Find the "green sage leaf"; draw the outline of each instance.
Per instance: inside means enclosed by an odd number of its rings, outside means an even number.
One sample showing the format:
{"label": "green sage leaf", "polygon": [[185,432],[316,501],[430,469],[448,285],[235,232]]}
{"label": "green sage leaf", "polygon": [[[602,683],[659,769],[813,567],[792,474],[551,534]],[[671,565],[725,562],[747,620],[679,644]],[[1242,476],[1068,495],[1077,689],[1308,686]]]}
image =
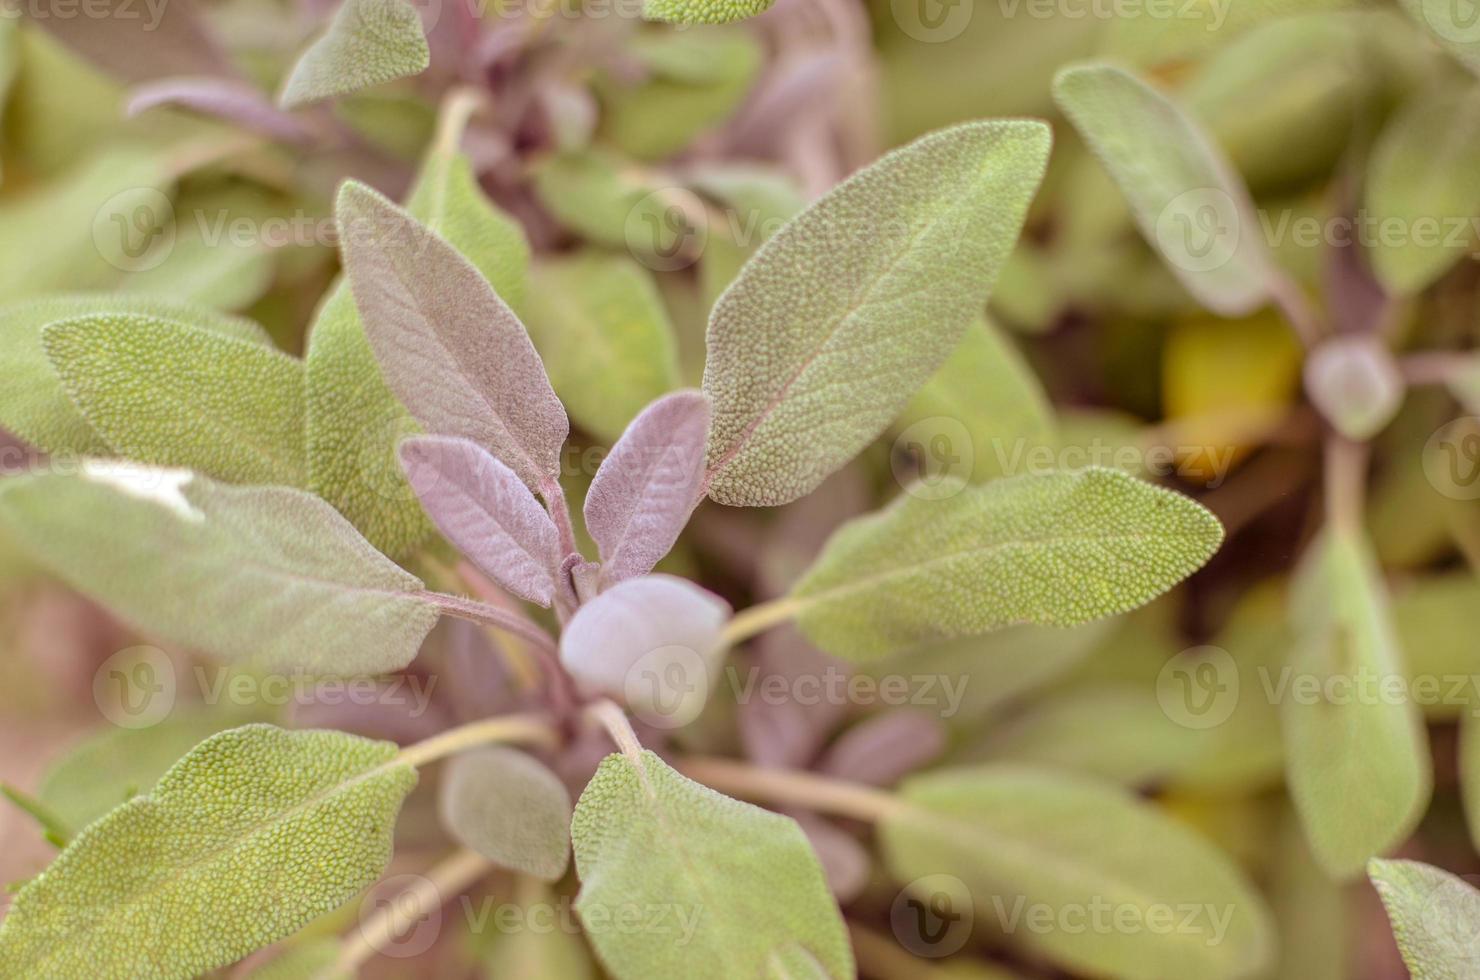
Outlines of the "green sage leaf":
{"label": "green sage leaf", "polygon": [[326,33],[300,57],[286,83],[278,102],[285,108],[294,108],[338,95],[355,92],[399,78],[419,74],[430,65],[430,52],[417,9],[403,0],[345,0],[335,14]]}
{"label": "green sage leaf", "polygon": [[227,337],[145,314],[94,314],[52,324],[42,332],[45,350],[72,401],[108,445],[131,459],[156,465],[186,467],[229,482],[302,486],[306,481],[304,427],[304,372],[302,362],[269,346]]}
{"label": "green sage leaf", "polygon": [[380,876],[391,855],[393,823],[402,801],[417,781],[414,769],[394,762],[397,746],[328,731],[289,732],[266,725],[252,725],[214,735],[170,769],[151,793],[124,804],[80,834],[41,876],[22,888],[0,928],[0,969],[9,975],[36,977],[110,976],[188,978],[228,964],[299,929],[314,918],[338,907]]}
{"label": "green sage leaf", "polygon": [[42,564],[83,593],[93,596],[140,629],[228,660],[251,659],[262,664],[341,674],[374,673],[397,669],[409,663],[440,614],[422,595],[422,583],[374,550],[331,506],[304,492],[280,487],[232,487],[185,471],[157,469],[116,462],[85,461],[77,475],[53,473],[7,479],[0,489],[0,524]]}
{"label": "green sage leaf", "polygon": [[775,506],[810,492],[887,427],[911,396],[953,351],[968,323],[986,302],[1001,264],[1016,241],[1048,156],[1049,129],[1030,120],[964,124],[926,136],[853,175],[779,230],[744,267],[709,316],[709,359],[704,366],[704,388],[716,409],[709,435],[709,497],[732,505]]}
{"label": "green sage leaf", "polygon": [[1124,193],[1144,237],[1160,253],[1172,271],[1199,302],[1226,317],[1247,314],[1262,306],[1268,296],[1271,264],[1246,186],[1213,142],[1182,108],[1131,74],[1109,65],[1091,64],[1061,70],[1054,83],[1054,98]]}
{"label": "green sage leaf", "polygon": [[1113,470],[1093,468],[1078,472],[1016,477],[960,489],[937,500],[941,486],[927,493],[907,493],[884,511],[855,520],[837,531],[792,594],[801,631],[826,652],[850,659],[871,659],[928,643],[1021,623],[1068,626],[1129,610],[1161,594],[1204,564],[1221,543],[1223,532],[1216,518],[1194,501]]}
{"label": "green sage leaf", "polygon": [[917,388],[944,362],[988,297],[997,272],[1015,242],[1045,166],[1050,140],[1048,128],[1035,121],[969,123],[934,133],[889,154],[835,188],[768,239],[716,304],[709,321],[704,387],[715,405],[709,448],[710,496],[727,505],[780,505],[807,493],[887,428]]}
{"label": "green sage leaf", "polygon": [[1399,235],[1377,234],[1367,250],[1374,271],[1387,290],[1402,296],[1416,293],[1434,281],[1473,247],[1469,221],[1480,212],[1480,85],[1454,91],[1446,89],[1423,91],[1409,101],[1384,129],[1371,154],[1365,186],[1365,208],[1374,228],[1398,228]]}
{"label": "green sage leaf", "polygon": [[532,756],[512,748],[493,746],[457,755],[443,773],[439,801],[443,823],[457,840],[503,867],[520,871],[545,881],[557,881],[564,875],[570,856],[569,822],[572,809],[569,795],[560,778]]}
{"label": "green sage leaf", "polygon": [[[635,759],[613,754],[602,763],[576,805],[571,829],[581,888],[575,907],[601,960],[618,977],[684,976],[696,961],[723,977],[853,977],[855,967],[840,914],[825,883],[820,865],[799,826],[789,818],[725,797],[678,774],[650,751]],[[664,929],[618,929],[619,916],[640,909],[665,909]],[[811,972],[788,972],[805,961]]]}
{"label": "green sage leaf", "polygon": [[768,9],[775,0],[643,0],[643,15],[646,19],[678,24],[722,24],[754,16]]}
{"label": "green sage leaf", "polygon": [[529,331],[549,374],[552,386],[577,424],[610,446],[648,403],[680,386],[674,330],[650,273],[628,257],[588,250],[538,261],[530,270],[531,291],[526,318]]}
{"label": "green sage leaf", "polygon": [[110,448],[75,408],[47,358],[42,342],[42,328],[55,321],[106,313],[145,315],[190,325],[220,336],[266,345],[271,341],[254,322],[217,313],[197,306],[153,297],[101,293],[65,295],[27,300],[0,308],[0,374],[8,380],[4,399],[0,399],[0,425],[48,453],[108,454]]}
{"label": "green sage leaf", "polygon": [[1388,696],[1389,684],[1405,680],[1405,670],[1381,575],[1365,541],[1356,533],[1328,526],[1303,559],[1292,602],[1297,638],[1290,660],[1289,687],[1273,694],[1279,699],[1286,747],[1287,782],[1317,859],[1332,877],[1358,876],[1369,859],[1405,841],[1426,810],[1432,789],[1432,772],[1422,713],[1403,687],[1401,697]]}
{"label": "green sage leaf", "polygon": [[[900,805],[889,811],[879,827],[887,863],[896,879],[922,889],[944,873],[965,883],[977,915],[993,919],[1011,939],[1075,973],[1143,980],[1171,977],[1230,978],[1254,974],[1272,955],[1272,924],[1261,898],[1232,861],[1204,839],[1127,792],[1090,779],[1011,766],[984,766],[948,770],[907,780],[900,792]],[[1093,927],[1095,915],[1140,923],[1140,928]]]}
{"label": "green sage leaf", "polygon": [[1464,880],[1440,869],[1415,861],[1373,859],[1368,866],[1368,873],[1385,906],[1404,961],[1415,980],[1467,980],[1480,968],[1480,891]]}

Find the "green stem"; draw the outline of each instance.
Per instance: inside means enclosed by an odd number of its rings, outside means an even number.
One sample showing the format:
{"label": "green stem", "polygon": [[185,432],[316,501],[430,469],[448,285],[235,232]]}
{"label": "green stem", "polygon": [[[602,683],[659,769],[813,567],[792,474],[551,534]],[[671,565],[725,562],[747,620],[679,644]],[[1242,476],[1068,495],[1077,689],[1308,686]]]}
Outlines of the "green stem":
{"label": "green stem", "polygon": [[762,801],[782,806],[795,806],[814,811],[875,823],[903,808],[904,804],[890,794],[870,786],[796,771],[762,768],[736,761],[714,757],[688,757],[678,761],[676,768],[685,775],[729,795]]}
{"label": "green stem", "polygon": [[756,605],[742,611],[732,618],[723,631],[722,638],[727,646],[733,646],[760,633],[791,620],[801,611],[803,605],[800,600],[788,596]]}
{"label": "green stem", "polygon": [[532,621],[517,613],[474,600],[448,594],[428,591],[420,594],[438,607],[445,614],[501,629],[527,640],[540,649],[551,654],[557,654],[558,650],[555,641],[547,631]]}
{"label": "green stem", "polygon": [[492,743],[538,745],[544,747],[555,747],[558,742],[557,733],[550,720],[542,715],[524,714],[494,717],[454,728],[402,749],[393,762],[415,768],[474,747]]}

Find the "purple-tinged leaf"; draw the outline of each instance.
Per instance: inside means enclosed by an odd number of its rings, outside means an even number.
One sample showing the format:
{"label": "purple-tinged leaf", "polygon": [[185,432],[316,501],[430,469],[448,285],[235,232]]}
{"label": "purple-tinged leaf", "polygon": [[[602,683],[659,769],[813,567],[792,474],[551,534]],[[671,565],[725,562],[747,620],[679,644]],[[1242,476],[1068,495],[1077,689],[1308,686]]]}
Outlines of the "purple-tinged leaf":
{"label": "purple-tinged leaf", "polygon": [[868,852],[857,838],[826,819],[805,811],[796,811],[788,814],[794,818],[805,834],[821,865],[830,890],[840,903],[847,903],[858,897],[867,886],[872,868]]}
{"label": "purple-tinged leaf", "polygon": [[158,106],[178,106],[235,123],[248,130],[285,142],[304,143],[311,139],[313,133],[302,121],[278,108],[253,86],[243,81],[223,78],[186,76],[167,78],[137,86],[131,93],[126,108],[127,115],[131,117]]}
{"label": "purple-tinged leaf", "polygon": [[421,423],[434,433],[466,437],[490,450],[534,490],[553,488],[558,477],[560,451],[569,430],[568,420],[522,323],[484,278],[456,249],[393,203],[362,184],[348,182],[341,187],[336,210],[344,259],[356,304],[387,385]]}
{"label": "purple-tinged leaf", "polygon": [[622,582],[585,603],[567,623],[560,638],[560,661],[585,691],[621,699],[645,724],[666,729],[681,727],[699,716],[717,679],[725,648],[722,631],[731,609],[722,599],[686,580],[669,575],[650,575]]}
{"label": "purple-tinged leaf", "polygon": [[762,634],[755,642],[757,656],[739,669],[736,687],[739,703],[738,724],[746,756],[759,766],[779,768],[806,768],[851,706],[828,692],[845,690],[854,668],[811,647],[794,627],[789,625]]}
{"label": "purple-tinged leaf", "polygon": [[548,607],[555,595],[555,574],[560,562],[558,532],[551,518],[513,471],[475,443],[459,437],[419,436],[406,439],[399,446],[401,462],[414,491],[437,528],[477,567],[509,592]]}
{"label": "purple-tinged leaf", "polygon": [[697,391],[681,391],[657,399],[634,419],[596,473],[586,498],[584,512],[588,530],[596,543],[603,563],[602,583],[608,585],[649,572],[672,547],[701,498],[710,410],[708,397]]}
{"label": "purple-tinged leaf", "polygon": [[907,775],[937,759],[945,749],[946,735],[943,724],[936,718],[921,711],[904,710],[887,712],[868,719],[849,729],[832,745],[819,762],[818,771],[843,779],[880,786],[891,786]]}

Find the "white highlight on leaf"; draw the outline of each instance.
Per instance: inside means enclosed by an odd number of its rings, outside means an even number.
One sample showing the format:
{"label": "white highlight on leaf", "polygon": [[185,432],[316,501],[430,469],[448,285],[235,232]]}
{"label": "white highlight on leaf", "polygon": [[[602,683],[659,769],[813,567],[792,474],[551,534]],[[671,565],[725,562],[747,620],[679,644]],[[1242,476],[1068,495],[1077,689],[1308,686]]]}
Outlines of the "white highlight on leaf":
{"label": "white highlight on leaf", "polygon": [[147,466],[129,461],[88,459],[82,463],[82,475],[93,482],[108,485],[134,497],[162,504],[183,518],[198,523],[204,522],[205,515],[190,503],[183,493],[184,488],[193,480],[195,474],[191,470]]}

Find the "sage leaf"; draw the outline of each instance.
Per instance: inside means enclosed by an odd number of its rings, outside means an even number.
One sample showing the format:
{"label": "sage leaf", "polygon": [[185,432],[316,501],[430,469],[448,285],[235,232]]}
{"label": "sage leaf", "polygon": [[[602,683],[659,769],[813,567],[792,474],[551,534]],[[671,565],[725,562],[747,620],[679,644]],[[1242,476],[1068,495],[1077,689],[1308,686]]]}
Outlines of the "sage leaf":
{"label": "sage leaf", "polygon": [[960,475],[976,482],[1013,472],[1036,448],[1056,445],[1054,412],[1040,384],[1020,352],[995,324],[977,320],[968,327],[955,351],[915,395],[898,420],[905,447],[918,452],[925,464],[941,469],[944,475]]}
{"label": "sage leaf", "polygon": [[658,728],[679,728],[698,718],[719,675],[725,648],[721,633],[731,607],[718,597],[683,578],[658,574],[629,579],[609,588],[581,606],[562,631],[559,652],[561,663],[585,690],[621,699],[643,722]]}
{"label": "sage leaf", "polygon": [[[1379,569],[1359,533],[1331,526],[1313,542],[1299,569],[1292,604],[1297,641],[1290,659],[1292,685],[1317,686],[1321,696],[1313,697],[1293,687],[1281,698],[1281,717],[1285,740],[1287,782],[1315,856],[1329,875],[1343,879],[1361,874],[1369,859],[1405,841],[1426,810],[1432,789],[1432,771],[1421,709],[1408,698],[1372,697],[1362,689],[1374,680],[1383,687],[1404,677],[1404,666]],[[1352,696],[1339,695],[1349,684]]]}
{"label": "sage leaf", "polygon": [[157,724],[137,729],[111,727],[89,737],[65,754],[47,773],[37,791],[37,798],[67,826],[69,836],[134,796],[149,792],[161,776],[201,741],[244,720],[240,711],[215,709],[187,709],[181,706]]}
{"label": "sage leaf", "polygon": [[185,472],[115,462],[86,461],[77,475],[52,473],[12,478],[0,484],[0,524],[40,563],[75,588],[101,602],[142,630],[227,660],[251,659],[267,667],[296,667],[331,674],[370,674],[401,668],[411,661],[439,614],[422,596],[422,583],[378,553],[327,503],[302,491],[275,487],[233,487]]}
{"label": "sage leaf", "polygon": [[1447,0],[1400,0],[1400,5],[1414,22],[1445,50],[1472,73],[1480,75],[1480,38],[1476,37],[1473,23],[1466,8],[1453,5]]}
{"label": "sage leaf", "polygon": [[42,875],[21,889],[0,928],[0,970],[9,975],[40,977],[115,976],[192,977],[219,967],[291,934],[316,917],[337,908],[378,877],[390,859],[395,815],[417,779],[414,769],[395,762],[396,746],[329,731],[288,732],[268,725],[251,725],[221,733],[202,743],[166,773],[151,793],[126,803],[83,831]]}
{"label": "sage leaf", "polygon": [[319,938],[295,942],[280,954],[245,974],[242,980],[349,980],[348,976],[336,971],[341,944],[331,938]]}
{"label": "sage leaf", "polygon": [[440,785],[439,806],[442,821],[456,840],[497,864],[551,883],[563,877],[570,857],[569,829],[572,806],[567,788],[555,774],[533,757],[510,747],[492,746],[456,755],[447,766]]}
{"label": "sage leaf", "polygon": [[649,20],[678,24],[723,24],[757,15],[770,7],[774,0],[643,0],[643,17]]}
{"label": "sage leaf", "polygon": [[299,57],[278,99],[283,108],[295,108],[331,97],[356,92],[398,78],[419,74],[430,65],[430,52],[417,9],[403,0],[343,0],[324,35]]}
{"label": "sage leaf", "polygon": [[549,373],[550,381],[577,425],[610,444],[650,401],[680,386],[677,349],[672,326],[651,274],[634,260],[620,255],[585,250],[536,262],[530,270],[531,292],[526,318],[532,339]]}
{"label": "sage leaf", "polygon": [[1480,962],[1480,892],[1460,877],[1417,861],[1372,859],[1367,871],[1384,904],[1404,961],[1415,980],[1462,980],[1474,976]]}
{"label": "sage leaf", "polygon": [[1022,623],[1068,626],[1123,612],[1149,601],[1198,569],[1217,549],[1224,533],[1216,518],[1196,502],[1113,470],[1091,468],[1081,471],[1015,477],[962,488],[941,500],[907,493],[882,512],[854,520],[838,530],[791,594],[801,632],[826,652],[848,659],[872,659],[932,642]]}
{"label": "sage leaf", "polygon": [[189,468],[229,482],[301,486],[307,482],[304,442],[304,375],[302,362],[269,346],[219,335],[145,314],[92,314],[50,325],[42,332],[45,350],[72,401],[107,444],[129,458],[151,464]]}
{"label": "sage leaf", "polygon": [[122,294],[99,293],[64,295],[27,300],[0,308],[0,374],[6,378],[6,397],[0,400],[0,424],[33,445],[49,453],[108,454],[110,448],[75,408],[48,360],[42,342],[42,329],[52,322],[83,316],[108,313],[145,315],[187,324],[217,335],[263,345],[270,342],[259,326],[248,320],[217,313],[204,308],[160,298]]}
{"label": "sage leaf", "polygon": [[1272,260],[1264,246],[1246,186],[1215,144],[1179,106],[1125,70],[1103,64],[1089,64],[1061,70],[1054,83],[1054,98],[1125,195],[1144,237],[1162,256],[1173,273],[1200,303],[1223,316],[1237,316],[1253,312],[1268,299]]}
{"label": "sage leaf", "polygon": [[[399,439],[419,429],[385,382],[365,333],[348,282],[341,280],[319,311],[309,336],[307,357],[310,488],[336,506],[381,550],[400,559],[431,535],[431,528],[400,467],[396,449]],[[429,153],[409,199],[411,212],[442,233],[488,278],[500,295],[516,307],[524,296],[528,246],[517,223],[492,207],[478,187],[466,156],[436,147]]]}
{"label": "sage leaf", "polygon": [[470,262],[416,219],[364,185],[348,182],[341,188],[335,213],[343,236],[346,269],[365,328],[388,385],[423,425],[442,435],[461,435],[487,447],[533,489],[547,488],[559,478],[560,456],[569,423],[522,323]]}
{"label": "sage leaf", "polygon": [[[603,761],[576,805],[571,827],[580,888],[575,907],[601,960],[618,977],[685,976],[698,961],[721,977],[854,977],[854,965],[842,919],[804,834],[794,820],[721,795],[678,774],[651,751],[635,758],[614,754]],[[657,907],[671,909],[666,929],[630,930],[615,927],[625,911]]]}
{"label": "sage leaf", "polygon": [[705,450],[710,416],[708,398],[699,392],[688,391],[671,394],[653,403],[634,420],[599,467],[585,498],[584,515],[588,531],[597,544],[602,564],[601,581],[611,584],[649,572],[672,547],[702,496]]}
{"label": "sage leaf", "polygon": [[779,505],[808,493],[885,429],[920,385],[945,361],[987,299],[999,268],[1013,246],[1044,169],[1050,142],[1049,130],[1038,121],[975,122],[936,132],[889,154],[834,189],[783,227],[751,258],[711,312],[703,388],[712,398],[714,415],[709,448],[709,495],[722,504]]}
{"label": "sage leaf", "polygon": [[[1203,838],[1126,791],[1085,777],[1003,765],[944,770],[908,780],[878,828],[885,857],[895,879],[928,887],[931,877],[947,872],[963,881],[980,916],[995,916],[1010,939],[1071,972],[1136,980],[1176,977],[1232,978],[1254,974],[1267,964],[1273,951],[1272,923],[1261,898],[1232,861]],[[1012,916],[1040,906],[1051,910],[1053,927],[1037,928]],[[1116,923],[1138,922],[1139,928],[1092,926],[1094,916],[1109,914]],[[1150,928],[1155,919],[1175,926]]]}
{"label": "sage leaf", "polygon": [[549,607],[554,598],[560,559],[558,532],[550,516],[512,471],[472,441],[455,437],[427,436],[409,438],[401,444],[400,454],[410,482],[433,521],[454,546],[497,583],[520,597]]}
{"label": "sage leaf", "polygon": [[1374,272],[1388,291],[1402,296],[1419,292],[1467,254],[1471,236],[1452,234],[1455,222],[1469,219],[1480,211],[1480,84],[1464,88],[1424,91],[1405,104],[1383,130],[1372,151],[1365,186],[1365,209],[1375,228],[1400,228],[1399,235],[1376,234],[1367,252]]}

